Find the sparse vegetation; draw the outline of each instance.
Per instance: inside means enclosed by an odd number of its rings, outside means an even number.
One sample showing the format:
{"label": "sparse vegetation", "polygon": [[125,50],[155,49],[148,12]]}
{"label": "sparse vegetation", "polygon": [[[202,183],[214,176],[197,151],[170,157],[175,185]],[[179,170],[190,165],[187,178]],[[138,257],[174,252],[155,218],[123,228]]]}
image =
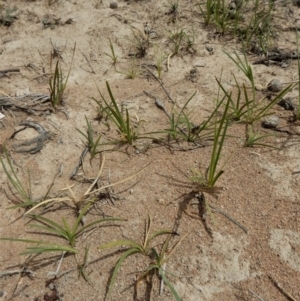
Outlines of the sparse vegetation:
{"label": "sparse vegetation", "polygon": [[114,47],[112,43],[110,37],[109,40],[109,45],[111,53],[109,54],[110,53],[105,53],[105,55],[109,57],[109,59],[110,57],[112,61],[112,65],[115,66],[118,61],[118,57],[115,52]]}
{"label": "sparse vegetation", "polygon": [[[191,1],[169,0],[158,14],[155,10],[159,6],[143,1],[108,6],[106,2],[94,0],[86,8],[102,8],[92,12],[89,20],[71,15],[76,9],[74,2],[49,0],[39,3],[39,10],[54,7],[58,14],[47,13],[47,24],[31,9],[36,1],[26,1],[28,8],[21,4],[20,10],[0,4],[0,28],[3,37],[0,52],[1,59],[9,65],[14,62],[7,54],[11,52],[16,64],[0,71],[1,84],[17,97],[1,90],[0,105],[0,176],[3,216],[1,240],[3,244],[16,242],[25,245],[22,254],[38,260],[32,263],[34,273],[39,274],[32,280],[47,278],[42,273],[60,257],[57,271],[51,281],[57,281],[65,274],[74,271],[94,288],[99,300],[131,298],[148,301],[188,298],[213,300],[216,295],[206,296],[202,285],[209,283],[211,274],[223,272],[214,267],[202,278],[198,275],[213,262],[205,258],[203,266],[201,256],[210,256],[211,248],[222,242],[215,233],[223,236],[228,227],[223,220],[214,218],[217,212],[235,223],[248,235],[248,230],[215,205],[237,209],[234,213],[256,231],[270,231],[276,224],[272,215],[266,228],[261,222],[262,216],[274,214],[272,202],[263,203],[262,214],[256,214],[269,191],[264,187],[269,181],[260,183],[263,163],[270,157],[279,167],[281,152],[276,151],[299,141],[300,99],[300,63],[297,30],[295,44],[290,35],[295,29],[290,2],[274,1],[215,0]],[[53,43],[50,62],[43,35],[34,30],[40,22],[40,32],[50,24],[71,24],[73,19],[77,21],[76,33],[84,59],[75,61],[75,46],[70,57]],[[27,146],[33,141],[40,143],[40,136],[29,140],[30,130],[19,135],[24,129],[23,118],[38,119],[52,127],[43,149],[36,154],[16,149],[13,139],[22,140],[22,145]],[[32,273],[28,266],[15,264],[14,252],[10,250],[3,257],[21,278],[9,299],[29,297],[35,300],[47,299],[46,295],[29,296],[24,275]],[[28,42],[23,40],[12,43],[17,36],[30,20],[26,36],[33,31],[39,38],[39,56],[29,52]],[[69,288],[86,292],[85,287],[66,277],[66,299]],[[280,82],[281,87],[276,91],[270,89],[270,76],[283,77],[290,77]],[[230,245],[230,250],[220,248],[227,260],[235,251],[240,258],[242,247]],[[99,84],[99,98],[92,98],[96,108],[85,101],[95,90],[93,80]],[[290,92],[290,108],[278,111],[276,106]],[[292,216],[295,212],[295,205],[280,207],[282,216]],[[145,212],[149,212],[144,233],[136,227]],[[24,86],[29,89],[50,90],[46,95],[31,93],[23,96]],[[41,197],[35,197],[48,177],[54,178]],[[140,174],[152,162],[149,172],[126,185],[120,184]],[[65,255],[71,256],[60,276],[58,271]],[[61,26],[59,38],[69,37],[70,29]],[[272,127],[263,122],[270,121],[269,114],[274,114],[276,126]],[[24,57],[18,58],[20,41],[26,50]],[[64,120],[56,113],[66,103]],[[297,44],[297,51],[281,50],[284,43],[291,48]],[[128,221],[117,226],[118,232],[110,230],[114,222]],[[72,91],[70,101],[65,103],[67,87]],[[8,201],[14,202],[9,213],[4,212]],[[185,247],[181,243],[187,235],[193,236]],[[73,62],[76,73],[68,86]],[[223,254],[215,252],[216,267]],[[175,180],[180,172],[188,181]],[[131,173],[133,168],[140,170],[127,178],[123,174]],[[14,78],[11,72],[22,72],[22,77]],[[257,189],[261,191],[250,198],[247,194]],[[82,164],[89,151],[90,164]],[[75,172],[69,175],[70,166],[76,163]],[[221,231],[209,227],[212,219],[214,228],[221,224]],[[79,139],[83,140],[85,150],[78,156],[82,144]],[[8,282],[7,275],[0,272],[0,278]],[[295,230],[298,221],[289,220]],[[235,233],[224,239],[237,239]],[[130,237],[143,237],[141,243]],[[92,271],[88,268],[94,263],[98,264]],[[87,5],[83,2],[76,8],[81,9]],[[100,20],[94,28],[95,15]],[[52,300],[61,300],[60,296],[53,296]],[[126,273],[126,282],[119,278]],[[256,266],[255,250],[252,263]],[[15,22],[19,12],[21,22]],[[297,185],[291,185],[298,195]],[[33,172],[24,173],[28,166]],[[254,156],[263,160],[251,161]],[[289,169],[289,165],[275,174]],[[139,291],[144,293],[143,297],[137,296]],[[289,68],[288,72],[276,68]],[[84,25],[84,33],[78,29]],[[268,66],[256,66],[262,62]],[[182,212],[188,215],[182,220]],[[49,30],[47,38],[54,33]],[[118,184],[116,192],[112,187]],[[75,266],[68,270],[75,260]]]}
{"label": "sparse vegetation", "polygon": [[150,234],[151,226],[151,217],[149,216],[145,224],[145,231],[143,240],[142,244],[139,243],[132,240],[119,240],[108,243],[100,246],[99,249],[101,250],[109,248],[116,247],[127,246],[128,248],[123,251],[123,255],[119,259],[116,264],[109,284],[107,296],[109,297],[114,285],[117,276],[121,266],[126,259],[135,254],[139,254],[150,258],[154,255],[155,263],[151,263],[137,280],[136,285],[151,273],[157,271],[159,275],[170,289],[176,300],[181,300],[178,295],[176,291],[165,275],[162,269],[163,262],[166,262],[171,255],[174,251],[176,246],[167,254],[167,249],[171,236],[168,237],[163,244],[160,255],[156,249],[153,245],[153,241],[158,237],[164,235],[176,235],[173,230],[162,229]]}

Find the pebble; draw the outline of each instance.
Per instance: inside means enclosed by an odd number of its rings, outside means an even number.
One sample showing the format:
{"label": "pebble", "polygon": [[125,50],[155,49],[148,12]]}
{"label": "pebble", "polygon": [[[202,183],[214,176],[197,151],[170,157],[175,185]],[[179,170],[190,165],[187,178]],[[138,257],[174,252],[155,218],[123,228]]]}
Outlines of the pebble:
{"label": "pebble", "polygon": [[279,123],[279,118],[275,115],[271,115],[266,117],[265,117],[263,121],[262,122],[262,126],[265,128],[273,129],[277,127]]}
{"label": "pebble", "polygon": [[166,202],[165,201],[163,198],[159,198],[158,200],[157,198],[157,202],[162,205]]}
{"label": "pebble", "polygon": [[113,1],[111,2],[110,3],[110,8],[113,9],[117,9],[118,7],[118,6],[117,2]]}
{"label": "pebble", "polygon": [[295,108],[295,103],[294,105],[293,101],[291,97],[287,97],[289,98],[282,99],[278,102],[278,106],[279,105],[285,109],[286,110],[294,110]]}
{"label": "pebble", "polygon": [[236,9],[236,5],[235,1],[231,1],[233,2],[230,2],[228,8],[229,6],[229,10],[235,10]]}
{"label": "pebble", "polygon": [[281,81],[277,79],[272,79],[274,80],[271,80],[267,86],[268,91],[275,92],[280,92],[282,89],[282,85]]}

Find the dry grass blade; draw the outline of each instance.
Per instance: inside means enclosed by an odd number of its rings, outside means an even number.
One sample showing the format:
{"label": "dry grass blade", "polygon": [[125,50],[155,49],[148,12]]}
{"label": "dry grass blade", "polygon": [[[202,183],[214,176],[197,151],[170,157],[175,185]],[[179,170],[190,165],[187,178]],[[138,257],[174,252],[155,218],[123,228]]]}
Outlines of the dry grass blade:
{"label": "dry grass blade", "polygon": [[85,195],[87,196],[97,193],[102,190],[113,186],[124,182],[136,176],[141,173],[144,169],[148,167],[151,163],[149,163],[140,170],[134,174],[124,179],[114,183],[100,187],[101,188],[92,191]]}

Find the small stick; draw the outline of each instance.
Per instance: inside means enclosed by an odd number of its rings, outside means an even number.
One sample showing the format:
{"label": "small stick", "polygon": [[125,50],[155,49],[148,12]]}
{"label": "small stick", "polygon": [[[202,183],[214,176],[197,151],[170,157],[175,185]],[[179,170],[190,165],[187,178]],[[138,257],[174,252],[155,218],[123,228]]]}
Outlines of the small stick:
{"label": "small stick", "polygon": [[66,252],[63,252],[57,268],[55,272],[50,272],[46,275],[50,276],[54,275],[55,276],[57,275],[60,269],[64,256]]}
{"label": "small stick", "polygon": [[80,167],[81,165],[82,167],[83,161],[89,149],[88,148],[87,146],[83,151],[81,155],[78,163],[73,171],[70,176],[70,179],[74,179],[74,178],[78,172],[78,171]]}
{"label": "small stick", "polygon": [[217,212],[221,214],[227,218],[232,222],[242,229],[247,235],[248,233],[248,232],[247,228],[246,228],[237,221],[234,219],[229,215],[225,212],[220,209],[217,208],[209,204],[209,206]]}
{"label": "small stick", "polygon": [[270,276],[268,276],[269,278],[278,289],[291,301],[297,301],[294,297],[289,294],[283,287]]}
{"label": "small stick", "polygon": [[11,270],[5,271],[1,273],[0,274],[0,278],[7,276],[10,276],[16,274],[29,274],[33,276],[33,271],[32,271],[28,269],[23,269],[25,268],[18,270]]}
{"label": "small stick", "polygon": [[0,70],[0,74],[4,74],[3,75],[6,73],[11,72],[20,72],[20,69],[18,68],[10,68],[8,69]]}
{"label": "small stick", "polygon": [[158,81],[165,92],[170,100],[172,100],[170,101],[174,104],[175,102],[171,97],[170,95],[164,86],[163,82],[150,70],[147,67],[143,66],[154,78]]}
{"label": "small stick", "polygon": [[261,301],[264,301],[264,299],[263,299],[258,295],[256,293],[249,289],[250,292]]}
{"label": "small stick", "polygon": [[81,52],[87,62],[89,66],[92,71],[93,74],[97,74],[96,73],[92,67],[89,61],[86,56],[83,52]]}

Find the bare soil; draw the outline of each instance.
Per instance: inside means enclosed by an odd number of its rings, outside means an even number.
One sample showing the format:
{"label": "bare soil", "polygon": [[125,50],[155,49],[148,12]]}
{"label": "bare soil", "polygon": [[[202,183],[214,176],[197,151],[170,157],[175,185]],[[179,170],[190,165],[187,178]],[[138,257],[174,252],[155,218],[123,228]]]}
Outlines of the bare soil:
{"label": "bare soil", "polygon": [[[230,157],[217,184],[223,189],[218,198],[207,196],[210,203],[228,214],[247,229],[246,233],[222,214],[214,211],[214,221],[208,217],[205,224],[199,212],[197,198],[185,201],[192,188],[182,186],[181,182],[188,182],[193,170],[205,171],[209,164],[212,146],[210,141],[202,147],[182,142],[171,146],[155,144],[149,139],[138,140],[134,146],[104,146],[106,159],[101,178],[101,185],[120,181],[147,167],[136,176],[111,188],[115,200],[104,198],[98,201],[86,217],[86,223],[105,216],[121,217],[128,221],[107,224],[81,236],[76,245],[80,251],[76,259],[82,263],[85,246],[90,246],[89,263],[86,269],[90,285],[78,274],[75,256],[65,256],[55,279],[53,275],[62,256],[55,253],[43,254],[30,261],[27,267],[33,273],[4,275],[5,271],[22,270],[29,257],[18,255],[27,248],[25,244],[9,241],[0,241],[0,300],[104,300],[112,270],[120,254],[114,249],[99,251],[98,246],[117,239],[131,239],[142,241],[145,222],[151,215],[153,231],[164,228],[175,229],[179,235],[170,243],[174,244],[185,234],[189,234],[180,244],[166,265],[167,275],[184,301],[213,300],[300,300],[300,233],[299,174],[291,174],[300,169],[299,125],[287,123],[293,114],[276,105],[274,112],[280,119],[280,126],[291,133],[280,133],[266,141],[281,150],[263,147],[246,148],[242,146],[245,138],[245,126],[240,124],[230,126],[219,167]],[[0,95],[15,97],[32,93],[49,94],[50,57],[55,49],[66,75],[72,65],[63,107],[54,111],[48,102],[31,111],[0,109],[5,116],[0,123],[0,147],[7,146],[19,177],[26,183],[30,169],[33,196],[37,199],[45,194],[54,179],[50,195],[68,195],[67,191],[59,191],[71,184],[76,196],[82,196],[91,183],[84,180],[96,178],[101,161],[99,156],[91,160],[88,154],[76,180],[70,180],[70,175],[78,162],[86,142],[77,130],[86,131],[85,115],[91,123],[95,137],[102,135],[103,142],[119,137],[114,126],[109,130],[97,120],[97,107],[92,97],[100,100],[98,89],[107,97],[106,84],[107,80],[118,103],[128,109],[134,121],[143,121],[139,132],[161,131],[169,127],[169,121],[163,111],[156,107],[153,99],[146,95],[144,90],[160,99],[168,112],[179,111],[193,93],[198,92],[188,106],[195,124],[200,124],[213,110],[218,93],[218,86],[215,77],[220,78],[227,89],[236,94],[232,72],[238,80],[248,85],[245,78],[224,52],[241,51],[241,45],[230,36],[220,36],[213,29],[205,27],[195,1],[179,0],[179,11],[174,24],[168,1],[118,1],[118,9],[110,9],[110,1],[78,1],[12,0],[0,2],[2,8],[17,6],[17,17],[11,25],[0,27],[0,69],[20,68],[20,72],[10,72],[0,78]],[[134,79],[126,79],[125,73],[131,68],[133,60],[131,54],[136,52],[133,31],[143,32],[146,24],[154,33],[145,57],[136,59],[137,66],[143,65],[157,75],[155,68],[157,53],[172,54],[172,45],[167,41],[168,32],[180,27],[190,33],[194,30],[195,43],[193,52],[183,51],[163,63],[162,81],[170,97],[165,92],[159,82],[144,68],[140,67],[141,73]],[[24,209],[8,209],[16,198],[11,196],[6,175],[0,165],[0,237],[60,240],[35,233],[28,225],[29,219],[23,217]],[[145,300],[149,297],[142,283],[135,298],[134,282],[148,264],[142,256],[132,256],[125,261],[116,280],[110,300]],[[278,26],[273,46],[290,52],[296,49],[295,32],[284,30],[299,20],[300,8],[288,1],[281,1],[276,7]],[[286,69],[274,64],[252,66],[257,84],[263,87],[275,77],[286,83],[297,80],[297,60],[292,60]],[[10,138],[24,120],[37,122],[50,132],[50,139],[46,140],[42,149],[35,154],[16,152],[14,145],[36,136],[36,131],[30,127]],[[75,220],[74,206],[70,203],[53,205],[44,215],[60,222],[63,216],[70,222]],[[156,279],[153,284],[152,300],[174,300],[167,286],[159,295],[160,281]],[[115,69],[106,53],[110,54],[109,37],[112,42],[119,61]],[[297,98],[299,91],[295,87],[288,95]],[[252,63],[258,56],[248,53],[248,59]],[[76,52],[72,63],[73,48],[76,43]],[[262,132],[271,133],[257,125]],[[292,17],[286,17],[291,10]]]}

